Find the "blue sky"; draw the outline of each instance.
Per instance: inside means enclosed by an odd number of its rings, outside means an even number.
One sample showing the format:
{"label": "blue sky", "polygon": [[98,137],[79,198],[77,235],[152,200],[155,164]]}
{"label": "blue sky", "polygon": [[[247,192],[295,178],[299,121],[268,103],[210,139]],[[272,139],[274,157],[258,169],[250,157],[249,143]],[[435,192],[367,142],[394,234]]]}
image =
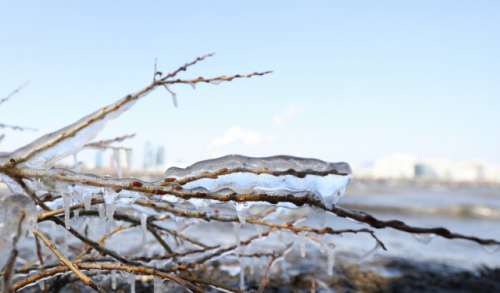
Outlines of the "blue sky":
{"label": "blue sky", "polygon": [[[500,117],[500,57],[500,3],[495,1],[160,1],[136,1],[0,1],[0,98],[28,80],[29,85],[0,108],[0,123],[39,128],[37,133],[1,130],[7,136],[0,146],[0,151],[13,150],[44,134],[76,121],[83,116],[151,83],[155,57],[160,71],[169,72],[205,53],[216,52],[214,56],[180,74],[181,78],[211,77],[274,70],[270,75],[214,85],[198,85],[196,90],[184,85],[171,86],[179,101],[179,107],[174,109],[169,92],[159,89],[142,100],[99,135],[99,140],[137,132],[137,137],[123,144],[135,148],[135,164],[141,164],[143,147],[146,141],[165,146],[167,161],[190,163],[208,158],[210,147],[213,155],[235,153],[253,156],[285,154],[319,158],[328,161],[365,162],[396,152],[412,153],[420,157],[450,157],[457,160],[481,158],[500,163]],[[90,153],[81,158],[92,158]]]}

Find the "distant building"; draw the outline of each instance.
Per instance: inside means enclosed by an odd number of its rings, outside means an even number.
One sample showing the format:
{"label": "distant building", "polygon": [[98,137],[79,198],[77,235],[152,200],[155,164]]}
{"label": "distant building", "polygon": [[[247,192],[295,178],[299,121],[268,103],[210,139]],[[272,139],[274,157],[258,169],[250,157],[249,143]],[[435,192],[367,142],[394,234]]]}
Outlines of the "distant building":
{"label": "distant building", "polygon": [[100,168],[104,167],[102,166],[102,162],[103,158],[102,157],[103,155],[101,151],[97,151],[95,155],[95,168]]}
{"label": "distant building", "polygon": [[412,179],[415,177],[415,173],[416,157],[410,154],[393,154],[382,158],[375,161],[374,166],[372,171],[372,175],[374,179]]}
{"label": "distant building", "polygon": [[163,146],[159,146],[157,150],[156,157],[156,166],[164,166],[165,162],[165,151]]}
{"label": "distant building", "polygon": [[144,149],[144,159],[143,164],[144,168],[148,168],[153,166],[154,165],[154,161],[153,148],[150,142],[147,142]]}

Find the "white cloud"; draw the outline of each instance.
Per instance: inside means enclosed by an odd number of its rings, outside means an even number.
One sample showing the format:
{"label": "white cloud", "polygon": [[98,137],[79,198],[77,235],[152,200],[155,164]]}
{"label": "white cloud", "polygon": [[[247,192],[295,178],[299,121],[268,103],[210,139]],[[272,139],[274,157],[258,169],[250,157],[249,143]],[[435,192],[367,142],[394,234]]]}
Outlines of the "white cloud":
{"label": "white cloud", "polygon": [[256,145],[260,143],[264,140],[264,136],[260,133],[256,132],[242,130],[239,126],[232,126],[222,137],[217,137],[211,141],[208,147],[209,157],[212,158],[220,157],[226,155],[225,153],[219,150],[213,149],[230,144],[237,141],[242,141],[245,146],[252,146]]}
{"label": "white cloud", "polygon": [[288,120],[295,116],[299,111],[300,110],[298,106],[294,105],[290,105],[288,109],[284,112],[280,114],[275,116],[273,119],[273,123],[276,125],[281,125],[285,123]]}
{"label": "white cloud", "polygon": [[232,126],[223,136],[213,139],[209,146],[210,148],[224,146],[239,140],[243,141],[244,145],[248,146],[252,146],[258,144],[263,141],[263,136],[261,133],[249,131],[243,131],[239,126]]}

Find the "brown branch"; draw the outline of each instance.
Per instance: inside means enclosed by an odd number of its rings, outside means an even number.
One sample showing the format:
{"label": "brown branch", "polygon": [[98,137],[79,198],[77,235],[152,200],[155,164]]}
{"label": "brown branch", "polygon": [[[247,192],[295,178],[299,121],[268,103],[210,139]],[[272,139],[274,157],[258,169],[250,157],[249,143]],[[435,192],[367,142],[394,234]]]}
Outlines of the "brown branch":
{"label": "brown branch", "polygon": [[[35,239],[36,245],[37,255],[39,259],[41,267],[42,266],[44,266],[43,256],[42,255],[41,246],[39,242],[38,237],[37,238],[35,234]],[[48,293],[48,289],[47,282],[45,279],[43,283],[44,287],[44,293]],[[42,271],[43,273],[43,270]]]}
{"label": "brown branch", "polygon": [[[165,273],[155,269],[152,269],[141,266],[130,266],[119,264],[92,264],[81,264],[77,266],[83,270],[90,270],[94,269],[101,270],[121,270],[126,271],[130,273],[137,273],[147,275],[152,275],[168,279],[177,283],[185,287],[194,292],[198,292],[200,293],[205,292],[201,290],[201,289],[180,277],[176,275],[170,274]],[[32,283],[34,283],[41,279],[47,278],[58,274],[66,272],[69,270],[68,267],[60,267],[42,272],[28,278],[24,279],[17,283],[13,286],[14,292]]]}
{"label": "brown branch", "polygon": [[[205,59],[206,57],[210,57],[214,55],[216,53],[209,53],[211,54],[206,54],[200,57],[196,58],[193,62],[189,63],[187,63],[176,70],[174,72],[170,73],[161,79],[161,80],[165,80],[172,77],[176,76],[180,71],[186,71],[187,67],[191,66],[195,64],[199,61],[201,61]],[[158,72],[156,70],[156,64],[155,66],[155,76],[156,76]]]}
{"label": "brown branch", "polygon": [[94,290],[101,293],[106,293],[110,291],[105,288],[94,282],[79,270],[78,266],[67,259],[46,236],[46,235],[36,229],[32,232],[43,241],[45,245],[51,249],[53,253],[57,256],[60,261],[74,273],[77,275],[84,284],[90,287]]}
{"label": "brown branch", "polygon": [[108,145],[115,142],[120,142],[130,138],[132,138],[137,134],[133,133],[135,134],[120,136],[122,137],[117,137],[113,139],[106,140],[102,140],[97,142],[89,143],[85,144],[84,147],[95,147],[100,148],[107,147],[107,145]]}

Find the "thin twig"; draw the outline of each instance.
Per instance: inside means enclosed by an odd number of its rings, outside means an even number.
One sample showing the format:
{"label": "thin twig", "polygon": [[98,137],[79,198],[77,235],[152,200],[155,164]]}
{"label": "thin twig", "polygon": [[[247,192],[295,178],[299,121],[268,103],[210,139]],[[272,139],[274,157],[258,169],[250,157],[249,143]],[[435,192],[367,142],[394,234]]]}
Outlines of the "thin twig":
{"label": "thin twig", "polygon": [[80,278],[84,284],[90,287],[94,290],[101,293],[106,293],[110,291],[102,286],[94,282],[84,274],[80,270],[77,265],[68,260],[47,237],[46,235],[36,229],[32,232],[43,241],[45,245],[51,249],[52,251],[58,258],[61,262]]}

